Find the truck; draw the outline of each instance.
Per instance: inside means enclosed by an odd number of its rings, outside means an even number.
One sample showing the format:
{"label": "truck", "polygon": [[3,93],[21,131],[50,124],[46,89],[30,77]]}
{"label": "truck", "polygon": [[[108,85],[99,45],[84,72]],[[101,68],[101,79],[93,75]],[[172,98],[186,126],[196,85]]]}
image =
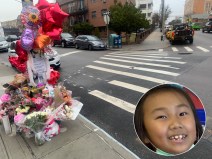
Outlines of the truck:
{"label": "truck", "polygon": [[193,31],[192,27],[185,23],[180,23],[182,24],[176,24],[173,26],[173,30],[169,32],[169,38],[168,38],[170,42],[172,45],[176,43],[177,41],[188,42],[191,44],[193,43],[194,29]]}

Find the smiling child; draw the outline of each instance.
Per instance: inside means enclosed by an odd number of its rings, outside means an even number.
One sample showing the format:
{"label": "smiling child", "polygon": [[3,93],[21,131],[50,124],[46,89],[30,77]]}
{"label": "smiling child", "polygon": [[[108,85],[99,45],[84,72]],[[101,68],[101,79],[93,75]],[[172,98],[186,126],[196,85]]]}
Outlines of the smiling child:
{"label": "smiling child", "polygon": [[191,149],[197,142],[200,138],[203,132],[203,129],[201,125],[197,116],[193,102],[189,96],[183,89],[184,88],[177,84],[165,84],[156,87],[147,92],[141,99],[139,102],[135,112],[134,119],[135,129],[139,137],[144,144],[149,148],[159,154],[169,156],[180,154],[185,152]]}

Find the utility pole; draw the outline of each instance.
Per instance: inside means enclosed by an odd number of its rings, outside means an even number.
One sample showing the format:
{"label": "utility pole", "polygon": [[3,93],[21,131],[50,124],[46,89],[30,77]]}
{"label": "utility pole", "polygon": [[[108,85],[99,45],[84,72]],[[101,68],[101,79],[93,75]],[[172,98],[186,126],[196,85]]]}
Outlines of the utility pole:
{"label": "utility pole", "polygon": [[164,31],[164,27],[165,23],[164,25],[165,21],[165,2],[164,1],[166,0],[161,0],[161,12],[162,10],[161,14],[162,18],[161,24],[162,22],[162,32],[161,41],[165,40],[164,39],[164,33],[165,35]]}

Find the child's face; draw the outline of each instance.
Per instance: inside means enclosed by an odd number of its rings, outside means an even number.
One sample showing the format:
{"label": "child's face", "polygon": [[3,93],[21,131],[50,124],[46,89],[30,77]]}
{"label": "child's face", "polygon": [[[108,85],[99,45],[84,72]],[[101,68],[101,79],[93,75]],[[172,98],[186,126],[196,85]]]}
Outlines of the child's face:
{"label": "child's face", "polygon": [[196,139],[196,129],[194,116],[190,105],[184,96],[174,91],[160,91],[160,93],[155,93],[149,96],[144,103],[144,125],[148,134],[148,138],[155,147],[168,153],[174,154],[178,154],[187,151],[194,143]]}

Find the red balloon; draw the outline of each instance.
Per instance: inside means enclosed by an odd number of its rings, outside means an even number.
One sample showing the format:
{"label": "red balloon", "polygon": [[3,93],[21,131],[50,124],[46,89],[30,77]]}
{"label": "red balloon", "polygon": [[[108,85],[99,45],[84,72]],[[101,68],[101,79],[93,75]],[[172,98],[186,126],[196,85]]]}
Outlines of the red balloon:
{"label": "red balloon", "polygon": [[39,0],[37,4],[36,3],[36,7],[40,10],[44,9],[49,7],[50,4],[45,0]]}
{"label": "red balloon", "polygon": [[26,54],[27,56],[27,52],[23,49],[21,45],[21,41],[19,39],[16,43],[16,48],[15,48],[17,55],[22,54]]}
{"label": "red balloon", "polygon": [[52,6],[50,9],[50,11],[52,16],[55,22],[55,25],[62,27],[62,24],[65,18],[68,17],[68,14],[61,10],[61,9],[58,3],[55,3],[53,8]]}

